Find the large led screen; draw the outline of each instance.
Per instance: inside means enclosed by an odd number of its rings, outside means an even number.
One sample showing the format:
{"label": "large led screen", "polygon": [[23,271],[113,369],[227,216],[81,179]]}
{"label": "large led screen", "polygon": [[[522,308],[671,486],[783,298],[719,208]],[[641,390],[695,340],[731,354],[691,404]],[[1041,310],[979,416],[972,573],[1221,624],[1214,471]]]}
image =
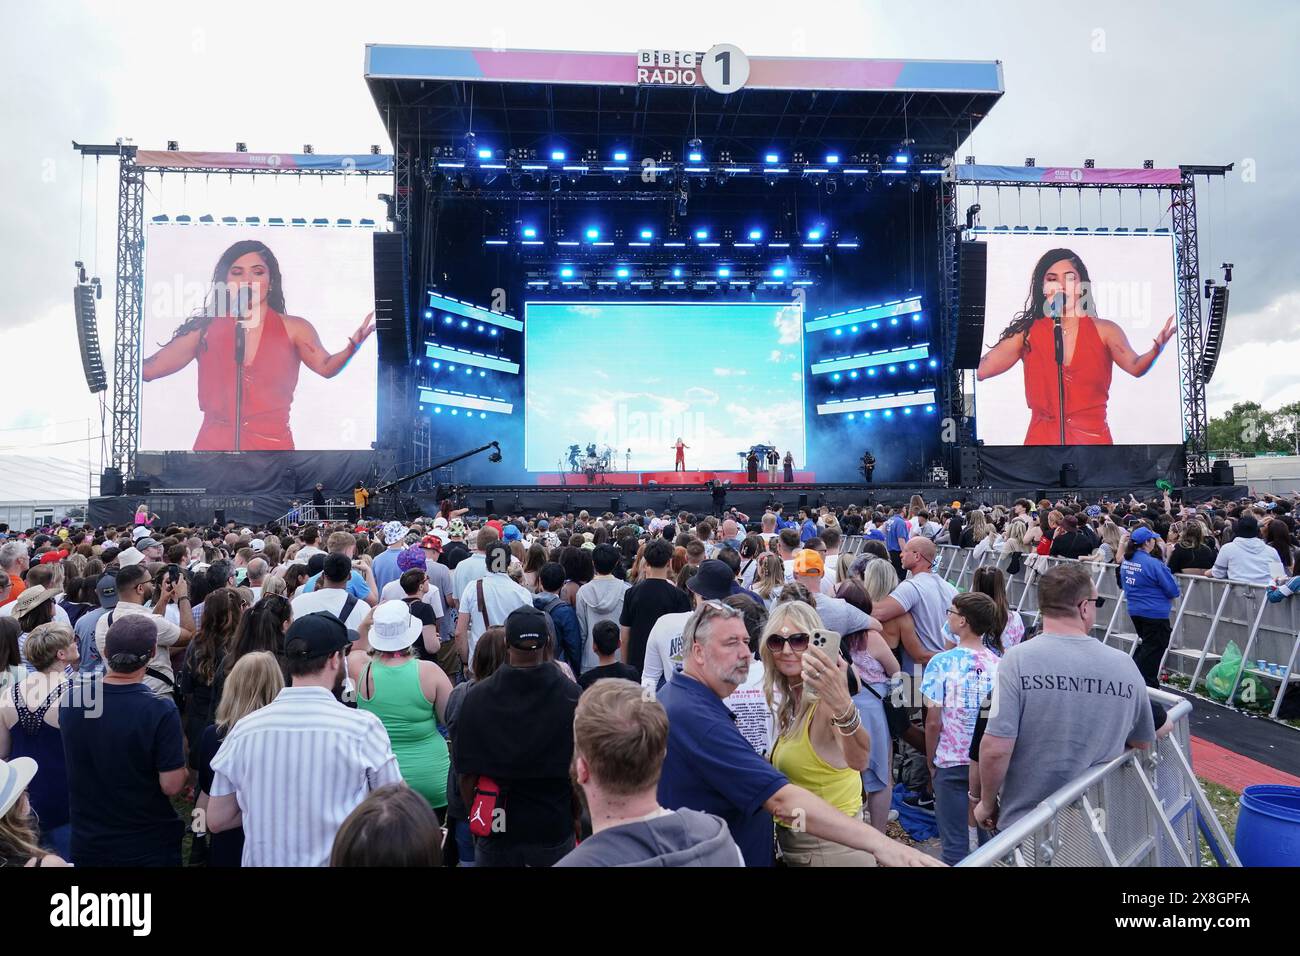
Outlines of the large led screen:
{"label": "large led screen", "polygon": [[532,472],[566,470],[571,445],[608,451],[615,471],[672,471],[679,438],[686,470],[743,470],[740,453],[759,443],[775,445],[783,455],[789,450],[800,467],[806,461],[801,307],[787,303],[677,303],[535,302],[525,305],[525,467]]}
{"label": "large led screen", "polygon": [[1173,240],[1167,235],[1132,236],[995,234],[987,236],[987,278],[984,334],[975,390],[978,436],[988,445],[1094,445],[1177,444],[1183,441],[1180,389]]}
{"label": "large led screen", "polygon": [[141,448],[152,451],[358,450],[370,448],[376,437],[377,354],[374,327],[373,231],[352,228],[203,225],[151,223],[147,234],[142,339]]}

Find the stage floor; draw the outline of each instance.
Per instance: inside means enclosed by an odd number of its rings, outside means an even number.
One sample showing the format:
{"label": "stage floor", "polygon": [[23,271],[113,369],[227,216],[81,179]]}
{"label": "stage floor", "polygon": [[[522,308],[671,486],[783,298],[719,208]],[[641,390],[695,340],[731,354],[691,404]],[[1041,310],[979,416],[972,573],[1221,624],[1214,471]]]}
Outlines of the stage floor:
{"label": "stage floor", "polygon": [[[611,472],[595,474],[589,482],[587,475],[581,472],[537,473],[537,485],[549,487],[560,486],[574,488],[602,486],[636,487],[654,485],[704,485],[711,480],[731,481],[733,485],[756,486],[749,482],[747,473],[743,471],[651,471],[647,472]],[[816,482],[815,473],[810,471],[794,471],[793,483],[810,484]],[[784,472],[778,473],[778,482],[770,483],[766,471],[760,471],[758,485],[789,485],[781,479]]]}

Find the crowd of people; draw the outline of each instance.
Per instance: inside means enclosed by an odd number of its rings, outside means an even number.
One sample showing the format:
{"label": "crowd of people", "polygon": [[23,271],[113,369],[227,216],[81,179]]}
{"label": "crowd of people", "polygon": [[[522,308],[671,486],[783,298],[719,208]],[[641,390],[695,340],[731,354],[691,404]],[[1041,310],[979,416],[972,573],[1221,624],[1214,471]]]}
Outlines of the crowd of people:
{"label": "crowd of people", "polygon": [[[770,866],[939,865],[940,860],[886,834],[898,783],[912,809],[935,815],[942,863],[953,864],[1079,773],[1169,730],[1144,688],[1156,685],[1179,573],[1269,585],[1271,601],[1300,591],[1294,497],[1184,504],[1166,495],[1145,501],[1019,500],[1004,508],[964,502],[768,511],[753,522],[739,512],[469,516],[446,505],[433,519],[302,526],[167,526],[145,510],[128,526],[0,530],[0,865],[157,866],[195,865]],[[1099,598],[1086,562],[1114,563],[1142,644],[1132,658],[1093,637]],[[1038,578],[1040,619],[1033,635],[1007,601],[1006,576],[1042,555],[1071,558]],[[935,572],[937,547],[951,543],[994,554],[963,593]]]}

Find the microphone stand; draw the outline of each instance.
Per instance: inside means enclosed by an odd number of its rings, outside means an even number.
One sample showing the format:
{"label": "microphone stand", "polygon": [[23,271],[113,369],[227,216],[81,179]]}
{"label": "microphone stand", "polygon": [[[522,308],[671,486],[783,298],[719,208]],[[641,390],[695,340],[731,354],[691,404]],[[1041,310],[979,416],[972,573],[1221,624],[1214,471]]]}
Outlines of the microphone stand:
{"label": "microphone stand", "polygon": [[1065,404],[1064,375],[1065,353],[1064,336],[1061,313],[1063,309],[1063,296],[1058,294],[1053,296],[1050,308],[1053,325],[1055,352],[1055,359],[1057,368],[1059,445],[1066,445],[1065,426]]}
{"label": "microphone stand", "polygon": [[246,332],[243,322],[237,319],[235,333],[235,361],[236,367],[235,412],[234,451],[241,451],[242,406],[243,390],[243,374],[246,344],[245,338]]}

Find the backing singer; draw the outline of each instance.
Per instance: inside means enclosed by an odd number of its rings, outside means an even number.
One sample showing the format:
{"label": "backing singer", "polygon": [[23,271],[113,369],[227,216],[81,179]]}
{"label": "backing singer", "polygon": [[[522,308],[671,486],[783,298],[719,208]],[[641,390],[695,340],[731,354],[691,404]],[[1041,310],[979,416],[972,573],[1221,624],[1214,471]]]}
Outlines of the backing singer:
{"label": "backing singer", "polygon": [[1026,304],[982,358],[976,373],[980,381],[1002,374],[1023,359],[1025,396],[1031,415],[1024,445],[1061,444],[1061,432],[1053,318],[1048,303],[1060,303],[1064,345],[1064,444],[1114,444],[1106,418],[1113,364],[1135,378],[1146,375],[1175,331],[1174,316],[1170,315],[1148,351],[1140,355],[1131,347],[1123,330],[1115,322],[1096,317],[1088,270],[1076,252],[1059,247],[1043,254],[1034,268]]}
{"label": "backing singer", "polygon": [[171,339],[143,363],[143,381],[150,381],[176,373],[197,359],[197,393],[203,421],[192,449],[196,451],[235,450],[236,332],[235,301],[248,303],[242,321],[245,331],[239,450],[294,450],[289,419],[301,363],[323,378],[336,377],[375,329],[373,312],[368,314],[341,352],[327,353],[314,326],[306,319],[286,314],[280,266],[271,250],[259,240],[234,242],[221,256],[214,270],[211,291],[202,312],[177,327]]}

